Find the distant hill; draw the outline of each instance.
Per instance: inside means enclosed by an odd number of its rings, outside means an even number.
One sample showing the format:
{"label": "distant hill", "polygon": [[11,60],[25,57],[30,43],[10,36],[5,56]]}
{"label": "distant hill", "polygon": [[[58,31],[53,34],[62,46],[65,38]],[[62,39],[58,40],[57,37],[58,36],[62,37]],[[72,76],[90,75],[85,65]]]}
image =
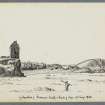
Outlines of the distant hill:
{"label": "distant hill", "polygon": [[[38,70],[43,69],[56,70],[54,69],[59,70],[69,70],[70,72],[79,73],[105,73],[105,59],[101,59],[100,58],[96,59],[88,59],[80,62],[76,64],[70,65],[53,64],[40,63],[32,62],[21,62],[21,69],[24,70]],[[13,59],[2,57],[0,59],[0,76],[1,74],[4,75],[11,75],[12,72],[14,67],[12,66],[14,65],[9,64],[8,66],[8,63],[12,63],[9,61],[13,61]]]}
{"label": "distant hill", "polygon": [[86,73],[84,72],[93,73],[104,73],[105,71],[105,59],[101,59],[97,58],[99,59],[89,59],[81,62],[75,65],[76,66],[78,66],[80,68],[75,71],[72,72],[77,72]]}
{"label": "distant hill", "polygon": [[43,69],[56,70],[54,69],[58,70],[56,69],[61,70],[68,70],[72,72],[74,72],[78,73],[76,72],[81,73],[104,73],[105,71],[105,59],[89,59],[85,60],[73,65],[68,65],[54,64],[48,64],[42,63],[28,62],[22,62],[22,69],[25,70],[35,70],[38,69],[36,70]]}
{"label": "distant hill", "polygon": [[105,67],[105,59],[93,59],[95,60],[91,60],[87,65],[89,67]]}

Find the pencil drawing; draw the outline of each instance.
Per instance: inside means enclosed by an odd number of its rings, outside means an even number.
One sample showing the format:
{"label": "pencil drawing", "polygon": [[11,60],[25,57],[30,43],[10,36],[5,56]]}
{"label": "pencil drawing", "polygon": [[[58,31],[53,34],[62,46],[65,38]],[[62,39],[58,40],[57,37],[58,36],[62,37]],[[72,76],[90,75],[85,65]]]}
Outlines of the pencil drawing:
{"label": "pencil drawing", "polygon": [[[19,98],[19,102],[21,100],[30,99],[35,101],[35,99],[45,101],[42,99],[47,99],[47,98],[51,101],[53,98],[53,101],[57,99],[59,100],[57,101],[64,100],[71,100],[76,98],[77,100],[82,97],[83,98],[87,101],[88,98],[88,100],[95,96],[92,94],[93,90],[96,94],[102,93],[104,92],[104,88],[94,89],[94,86],[96,86],[99,84],[102,86],[104,86],[105,82],[105,60],[103,59],[91,59],[85,60],[73,65],[50,64],[42,63],[30,62],[32,61],[21,62],[21,60],[19,56],[20,52],[19,45],[15,40],[10,46],[10,56],[1,56],[0,59],[0,86],[1,84],[0,90],[1,92],[4,86],[6,86],[11,87],[7,89],[6,87],[6,92],[5,94],[9,93],[11,96],[13,92],[14,93],[18,95],[16,96],[21,98]],[[86,89],[91,88],[91,90],[90,92]],[[42,94],[46,92],[46,93],[48,96]],[[51,95],[49,94],[54,94],[54,96],[49,96]],[[34,94],[33,96],[30,96],[30,95]],[[29,95],[28,97],[27,95],[28,93]],[[36,94],[38,95],[35,96],[35,94]],[[12,88],[15,87],[17,88]],[[66,94],[66,99],[65,97]]]}
{"label": "pencil drawing", "polygon": [[80,4],[70,3],[72,4],[67,3],[55,4],[42,3],[34,4],[16,4],[0,4],[0,102],[82,102],[105,101],[105,5],[99,4],[85,4],[78,3]]}

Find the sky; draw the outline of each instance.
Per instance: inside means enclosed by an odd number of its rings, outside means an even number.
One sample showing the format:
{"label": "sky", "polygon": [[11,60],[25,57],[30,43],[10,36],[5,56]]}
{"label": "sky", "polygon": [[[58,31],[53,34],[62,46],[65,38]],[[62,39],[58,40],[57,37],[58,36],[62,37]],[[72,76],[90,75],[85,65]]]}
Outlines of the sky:
{"label": "sky", "polygon": [[77,3],[79,4],[73,3],[68,3],[70,4],[62,3],[51,3],[53,4],[48,3],[24,4],[13,4],[9,3],[11,4],[0,4],[0,56],[7,55],[8,57],[9,53],[9,47],[11,43],[16,39],[20,46],[20,56],[21,60],[28,61],[51,63],[72,64],[77,63],[83,60],[93,58],[105,58],[105,4],[93,3]]}

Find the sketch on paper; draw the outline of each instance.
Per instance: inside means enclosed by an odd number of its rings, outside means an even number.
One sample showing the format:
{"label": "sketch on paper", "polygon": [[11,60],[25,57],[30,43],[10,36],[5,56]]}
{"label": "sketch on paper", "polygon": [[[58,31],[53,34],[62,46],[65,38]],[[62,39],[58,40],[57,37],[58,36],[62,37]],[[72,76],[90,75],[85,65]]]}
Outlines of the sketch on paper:
{"label": "sketch on paper", "polygon": [[40,100],[43,101],[57,101],[55,100],[62,101],[71,101],[75,100],[82,101],[87,101],[93,99],[91,98],[95,98],[96,94],[100,95],[100,92],[103,96],[104,92],[104,88],[105,78],[105,60],[103,59],[91,59],[85,60],[74,65],[70,65],[52,64],[30,62],[21,62],[19,55],[20,51],[19,50],[19,45],[16,40],[11,44],[10,49],[10,56],[1,56],[0,59],[0,82],[1,88],[0,86],[0,91],[5,88],[5,94],[10,94],[8,95],[12,97],[12,93],[13,94],[17,95],[15,97],[17,101],[27,100],[36,101]]}
{"label": "sketch on paper", "polygon": [[[105,36],[104,38],[105,33],[104,28],[98,30],[100,24],[105,27],[105,14],[99,12],[103,9],[99,8],[97,12],[97,8],[94,8],[90,5],[82,8],[74,6],[74,8],[70,9],[62,6],[62,8],[58,6],[59,9],[54,9],[45,6],[40,8],[33,8],[31,9],[27,7],[21,10],[14,7],[14,11],[10,9],[5,10],[3,13],[0,7],[0,21],[2,25],[0,25],[0,37],[3,39],[0,39],[0,45],[1,43],[0,52],[0,102],[13,102],[11,101],[18,102],[77,102],[100,101],[104,101],[105,99],[105,50],[104,52],[105,46],[104,42]],[[2,31],[4,26],[7,31],[5,33]],[[6,19],[3,23],[1,20],[1,18]],[[3,34],[8,34],[8,37],[4,37]],[[76,58],[75,62],[71,63]],[[28,60],[24,59],[30,57]],[[99,33],[101,33],[101,39]],[[4,53],[7,51],[9,53]],[[18,15],[14,14],[17,13]],[[100,21],[97,20],[100,19]],[[10,26],[7,25],[10,24]]]}

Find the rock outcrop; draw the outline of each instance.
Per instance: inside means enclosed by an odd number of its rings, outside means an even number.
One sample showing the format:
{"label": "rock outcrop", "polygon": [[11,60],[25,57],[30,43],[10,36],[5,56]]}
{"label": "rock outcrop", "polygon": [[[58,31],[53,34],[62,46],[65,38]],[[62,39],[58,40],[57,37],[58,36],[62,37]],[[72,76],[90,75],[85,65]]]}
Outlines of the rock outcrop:
{"label": "rock outcrop", "polygon": [[23,77],[24,75],[25,74],[21,72],[21,63],[19,59],[15,59],[11,58],[7,57],[9,58],[4,57],[6,58],[0,58],[0,76],[16,76]]}

